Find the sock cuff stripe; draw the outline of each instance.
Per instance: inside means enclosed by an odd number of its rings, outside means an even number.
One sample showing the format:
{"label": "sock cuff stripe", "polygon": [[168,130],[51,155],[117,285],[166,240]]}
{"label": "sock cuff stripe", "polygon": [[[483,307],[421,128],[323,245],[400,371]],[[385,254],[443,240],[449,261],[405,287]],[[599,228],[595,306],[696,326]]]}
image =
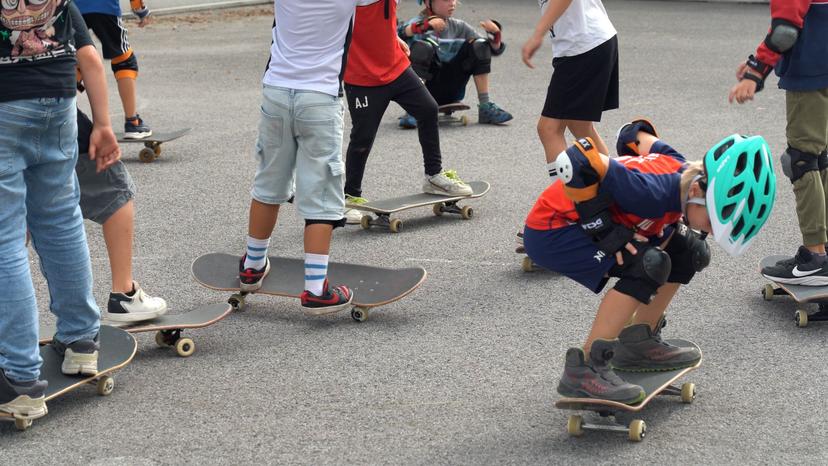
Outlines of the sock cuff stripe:
{"label": "sock cuff stripe", "polygon": [[247,248],[250,251],[262,252],[267,250],[267,246],[261,247],[254,246],[248,245]]}
{"label": "sock cuff stripe", "polygon": [[258,261],[264,259],[265,256],[264,255],[260,256],[252,256],[248,254],[247,257],[248,260],[253,261]]}
{"label": "sock cuff stripe", "polygon": [[309,263],[305,263],[304,266],[306,268],[323,269],[327,268],[327,265],[325,264],[319,264]]}
{"label": "sock cuff stripe", "polygon": [[305,280],[324,280],[326,277],[326,275],[307,275],[307,273],[305,276]]}

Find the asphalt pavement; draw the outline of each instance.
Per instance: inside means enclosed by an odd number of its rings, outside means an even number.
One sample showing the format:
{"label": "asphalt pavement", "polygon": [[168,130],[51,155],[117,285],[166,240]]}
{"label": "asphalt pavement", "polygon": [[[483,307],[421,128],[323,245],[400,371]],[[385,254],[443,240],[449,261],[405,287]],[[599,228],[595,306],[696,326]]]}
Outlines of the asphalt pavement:
{"label": "asphalt pavement", "polygon": [[[566,348],[582,343],[600,298],[568,279],[548,273],[523,273],[513,240],[534,200],[549,182],[535,128],[551,72],[551,46],[541,48],[532,71],[521,63],[519,50],[538,16],[536,3],[468,0],[457,13],[469,22],[492,17],[503,23],[507,52],[493,63],[491,98],[516,117],[505,127],[479,126],[475,109],[469,113],[472,125],[441,129],[444,167],[455,168],[464,179],[491,182],[490,194],[467,203],[475,209],[475,218],[435,217],[428,208],[400,213],[406,227],[400,234],[349,227],[334,234],[332,260],[392,267],[422,266],[429,271],[426,283],[402,301],[377,309],[366,323],[354,323],[346,313],[316,318],[303,316],[295,300],[253,296],[247,310],[206,329],[188,332],[198,347],[188,359],[156,346],[152,334],[138,334],[139,350],[133,363],[117,374],[114,394],[99,398],[90,386],[49,403],[49,415],[21,434],[9,423],[0,423],[0,463],[7,464],[600,464],[818,464],[826,461],[828,364],[825,360],[826,325],[795,328],[791,300],[762,301],[758,261],[767,254],[792,254],[799,243],[792,192],[777,163],[779,198],[768,225],[746,255],[733,260],[714,244],[712,265],[677,295],[664,336],[695,340],[704,351],[703,367],[687,376],[699,389],[691,406],[669,398],[655,400],[641,415],[649,427],[646,440],[635,445],[619,434],[588,432],[583,438],[570,438],[565,430],[567,413],[553,408]],[[138,187],[134,267],[136,278],[148,293],[166,298],[172,313],[226,300],[229,294],[201,288],[191,277],[190,265],[197,256],[214,250],[241,254],[244,245],[259,112],[261,73],[267,61],[272,18],[267,7],[161,18],[146,29],[131,28],[129,38],[140,59],[139,111],[157,132],[193,126],[192,134],[165,145],[160,159],[150,165],[138,162],[138,144],[123,145],[124,159]],[[617,127],[636,115],[651,117],[664,139],[694,161],[722,137],[735,132],[765,136],[777,160],[785,145],[784,96],[773,77],[753,104],[728,106],[726,97],[737,67],[763,38],[769,24],[767,6],[607,0],[605,5],[620,35],[621,109],[606,113],[598,129],[611,146]],[[422,162],[415,132],[396,128],[401,109],[393,104],[385,115],[365,174],[365,197],[376,199],[416,192],[422,183]],[[271,242],[271,253],[301,258],[303,223],[290,206],[285,208]],[[110,282],[107,257],[99,226],[87,224],[98,303],[105,305]],[[42,321],[50,321],[47,287],[31,257]],[[123,114],[110,76],[113,123],[120,126]],[[412,0],[401,5],[401,16],[412,16],[419,7]],[[466,102],[476,104],[475,90],[470,85]]]}

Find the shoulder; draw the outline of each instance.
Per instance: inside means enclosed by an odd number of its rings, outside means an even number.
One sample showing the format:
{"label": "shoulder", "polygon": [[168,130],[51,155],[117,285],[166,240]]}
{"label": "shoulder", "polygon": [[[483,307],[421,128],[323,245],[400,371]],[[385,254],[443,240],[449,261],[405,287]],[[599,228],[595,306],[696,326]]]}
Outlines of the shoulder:
{"label": "shoulder", "polygon": [[678,173],[682,171],[684,165],[685,164],[671,156],[657,153],[653,153],[643,156],[630,156],[620,157],[616,160],[626,169],[639,171],[643,173],[663,174]]}

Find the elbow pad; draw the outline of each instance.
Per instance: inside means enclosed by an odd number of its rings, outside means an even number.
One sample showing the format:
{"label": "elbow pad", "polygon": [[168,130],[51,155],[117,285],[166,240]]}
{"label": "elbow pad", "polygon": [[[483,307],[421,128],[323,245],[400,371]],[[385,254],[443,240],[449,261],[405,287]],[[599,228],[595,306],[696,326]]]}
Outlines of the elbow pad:
{"label": "elbow pad", "polygon": [[772,51],[779,54],[783,54],[792,48],[798,39],[801,29],[788,20],[782,19],[773,19],[770,30],[763,43]]}

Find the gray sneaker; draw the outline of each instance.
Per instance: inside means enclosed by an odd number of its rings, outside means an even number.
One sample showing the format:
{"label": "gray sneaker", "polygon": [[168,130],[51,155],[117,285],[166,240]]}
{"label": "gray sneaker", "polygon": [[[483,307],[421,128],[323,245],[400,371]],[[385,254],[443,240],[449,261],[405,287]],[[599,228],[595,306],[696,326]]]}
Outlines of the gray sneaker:
{"label": "gray sneaker", "polygon": [[0,368],[0,412],[6,413],[12,415],[15,419],[32,420],[45,416],[48,411],[45,402],[45,391],[48,385],[46,381],[40,380],[29,382],[20,382],[11,380],[6,377],[3,370]]}
{"label": "gray sneaker", "polygon": [[613,349],[616,341],[604,340],[595,340],[592,345],[588,362],[581,348],[571,348],[567,351],[565,368],[557,389],[558,393],[566,397],[603,399],[628,404],[634,404],[643,400],[646,396],[642,387],[623,381],[610,367],[609,362],[613,357]]}
{"label": "gray sneaker", "polygon": [[679,347],[669,344],[661,339],[661,330],[666,325],[663,316],[658,323],[656,331],[652,331],[648,323],[629,326],[623,329],[619,336],[619,343],[616,348],[612,364],[615,369],[627,371],[660,371],[675,370],[694,366],[700,361],[701,355],[697,348]]}
{"label": "gray sneaker", "polygon": [[455,170],[447,170],[432,176],[426,175],[423,186],[423,192],[433,194],[456,196],[465,196],[473,194],[472,188],[461,180]]}
{"label": "gray sneaker", "polygon": [[357,209],[351,208],[347,208],[348,204],[355,204],[359,205],[368,203],[369,201],[362,197],[352,196],[345,194],[346,209],[344,214],[347,224],[360,224],[363,216],[364,212]]}
{"label": "gray sneaker", "polygon": [[57,353],[65,357],[61,367],[62,373],[68,375],[96,375],[98,371],[97,367],[99,348],[98,335],[94,340],[86,339],[76,341],[67,345],[55,339],[52,341],[52,345]]}

